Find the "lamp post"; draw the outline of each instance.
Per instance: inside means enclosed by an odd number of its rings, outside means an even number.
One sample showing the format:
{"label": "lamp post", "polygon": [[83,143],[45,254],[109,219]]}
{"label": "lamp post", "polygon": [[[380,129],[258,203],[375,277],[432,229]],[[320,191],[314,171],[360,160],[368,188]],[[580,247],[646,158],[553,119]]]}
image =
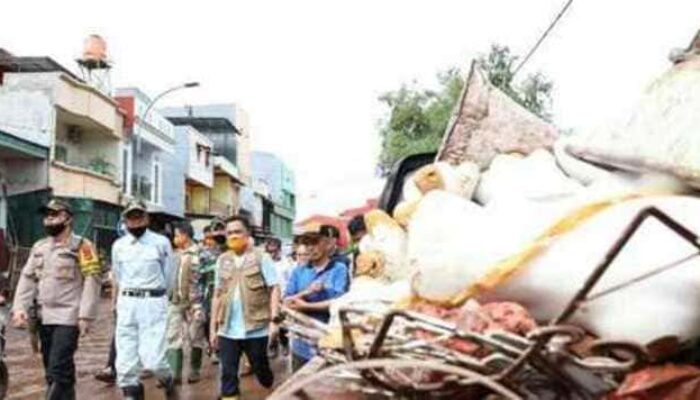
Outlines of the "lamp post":
{"label": "lamp post", "polygon": [[[132,175],[136,173],[137,158],[141,156],[141,142],[142,144],[141,135],[142,124],[145,124],[148,116],[151,110],[158,101],[165,96],[176,91],[184,89],[195,88],[200,86],[200,82],[189,82],[170,88],[162,92],[155,97],[153,99],[148,105],[142,116],[138,120],[139,125],[136,131],[136,154],[132,156]],[[140,195],[141,189],[141,180],[137,175],[136,190],[135,195]]]}

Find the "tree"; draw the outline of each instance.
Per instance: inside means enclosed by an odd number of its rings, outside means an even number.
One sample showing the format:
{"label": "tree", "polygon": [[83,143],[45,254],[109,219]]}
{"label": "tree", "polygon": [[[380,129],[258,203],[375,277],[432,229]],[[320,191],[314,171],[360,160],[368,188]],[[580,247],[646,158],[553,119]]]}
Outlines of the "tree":
{"label": "tree", "polygon": [[[439,86],[436,90],[418,89],[415,84],[408,86],[404,84],[399,90],[385,93],[378,99],[389,107],[388,116],[381,120],[379,130],[382,141],[382,149],[379,162],[380,169],[385,175],[397,161],[409,155],[436,151],[439,147],[450,117],[464,84],[459,69],[453,68],[437,74]],[[530,75],[519,85],[513,85],[514,71],[518,57],[511,54],[507,46],[492,45],[489,55],[479,57],[478,61],[486,72],[490,82],[519,103],[544,119],[550,120],[552,82],[539,72]]]}
{"label": "tree", "polygon": [[463,82],[458,69],[454,68],[438,74],[439,89],[437,91],[416,89],[415,84],[411,87],[404,85],[398,90],[384,94],[378,99],[389,107],[390,111],[389,116],[380,122],[380,133],[382,140],[382,151],[379,164],[382,171],[386,174],[395,162],[409,155],[426,152],[435,151],[439,145],[454,106],[460,94]]}
{"label": "tree", "polygon": [[518,85],[514,85],[514,71],[518,57],[510,53],[510,49],[506,46],[501,46],[494,43],[488,55],[479,57],[478,62],[487,73],[489,81],[521,105],[547,121],[551,120],[551,93],[553,86],[552,81],[539,72],[528,75],[522,83]]}

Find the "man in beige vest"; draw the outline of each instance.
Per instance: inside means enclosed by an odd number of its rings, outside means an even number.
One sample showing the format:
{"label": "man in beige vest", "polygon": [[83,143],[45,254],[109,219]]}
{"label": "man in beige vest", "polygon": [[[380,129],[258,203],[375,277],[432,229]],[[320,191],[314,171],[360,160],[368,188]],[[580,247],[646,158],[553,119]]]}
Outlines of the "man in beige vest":
{"label": "man in beige vest", "polygon": [[79,336],[85,336],[90,330],[92,321],[96,318],[99,299],[101,267],[92,243],[72,232],[73,213],[68,203],[53,199],[41,210],[44,214],[44,227],[48,237],[35,243],[23,268],[13,302],[12,320],[15,327],[26,327],[28,318],[28,311],[35,301],[38,305],[40,319],[38,330],[46,379],[48,386],[46,400],[75,400],[75,373],[74,354],[78,347]]}
{"label": "man in beige vest", "polygon": [[253,249],[250,236],[251,227],[247,219],[241,216],[233,216],[226,223],[227,246],[229,250],[220,256],[217,262],[214,303],[211,323],[212,347],[218,347],[221,364],[221,395],[223,400],[239,399],[238,367],[243,352],[250,362],[253,372],[262,386],[270,389],[274,379],[269,363],[267,352],[268,338],[276,335],[279,318],[279,287],[274,264],[268,256]]}

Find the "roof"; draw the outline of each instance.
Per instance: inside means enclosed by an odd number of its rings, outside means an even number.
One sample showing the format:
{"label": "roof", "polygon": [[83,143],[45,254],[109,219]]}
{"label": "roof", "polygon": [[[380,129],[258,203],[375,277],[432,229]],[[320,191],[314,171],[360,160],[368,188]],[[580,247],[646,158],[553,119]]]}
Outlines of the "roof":
{"label": "roof", "polygon": [[375,209],[377,209],[378,205],[378,199],[368,199],[365,205],[361,207],[353,208],[348,209],[340,213],[340,217],[344,219],[348,219],[349,220],[359,215],[363,215]]}
{"label": "roof", "polygon": [[178,107],[167,107],[159,110],[160,113],[171,121],[174,125],[190,125],[204,133],[228,133],[233,132],[241,135],[240,129],[236,125],[236,106],[233,104],[209,104],[207,105],[202,105]]}
{"label": "roof", "polygon": [[240,131],[236,128],[234,124],[226,118],[220,117],[166,117],[169,121],[175,125],[181,126],[182,125],[188,125],[193,127],[200,132],[213,133],[224,133],[233,132],[240,135]]}
{"label": "roof", "polygon": [[15,56],[3,49],[0,49],[0,67],[8,72],[23,73],[50,72],[61,72],[66,74],[78,81],[83,82],[83,80],[78,77],[72,72],[51,58],[49,57],[21,57]]}

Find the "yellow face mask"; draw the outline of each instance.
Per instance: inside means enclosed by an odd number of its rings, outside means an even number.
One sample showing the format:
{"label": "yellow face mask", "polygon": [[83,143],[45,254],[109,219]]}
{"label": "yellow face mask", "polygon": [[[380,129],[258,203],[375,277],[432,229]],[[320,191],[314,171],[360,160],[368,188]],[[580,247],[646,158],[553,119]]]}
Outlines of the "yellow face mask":
{"label": "yellow face mask", "polygon": [[246,251],[248,246],[248,239],[243,237],[232,237],[227,239],[227,244],[229,249],[240,255]]}

